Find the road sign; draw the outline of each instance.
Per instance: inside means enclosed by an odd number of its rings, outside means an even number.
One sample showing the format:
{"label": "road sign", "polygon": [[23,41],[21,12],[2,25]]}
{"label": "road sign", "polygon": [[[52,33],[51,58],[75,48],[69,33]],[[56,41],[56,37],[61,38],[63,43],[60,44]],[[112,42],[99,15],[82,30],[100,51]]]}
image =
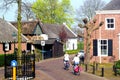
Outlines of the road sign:
{"label": "road sign", "polygon": [[17,65],[17,61],[16,60],[12,60],[11,63],[11,64],[12,67],[16,67]]}
{"label": "road sign", "polygon": [[45,46],[45,41],[41,41],[41,46]]}

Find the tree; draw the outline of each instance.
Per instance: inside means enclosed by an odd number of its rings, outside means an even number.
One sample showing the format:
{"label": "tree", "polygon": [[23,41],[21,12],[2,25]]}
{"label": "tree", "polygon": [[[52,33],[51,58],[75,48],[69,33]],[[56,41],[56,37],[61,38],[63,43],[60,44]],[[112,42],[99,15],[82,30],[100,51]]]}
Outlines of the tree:
{"label": "tree", "polygon": [[84,37],[83,35],[80,36],[83,36],[86,42],[85,41],[86,45],[85,56],[85,63],[88,64],[89,64],[90,59],[90,55],[91,43],[91,38],[92,32],[93,32],[98,29],[99,29],[99,26],[100,28],[103,24],[103,22],[101,22],[97,25],[96,26],[96,21],[98,20],[94,19],[92,21],[88,21],[88,19],[87,18],[83,19],[84,26],[83,24],[81,24],[77,25],[81,28],[85,28],[85,32],[84,35],[85,33]]}
{"label": "tree", "polygon": [[35,19],[35,15],[33,11],[32,10],[31,5],[32,7],[32,3],[28,2],[24,3],[26,4],[22,4],[21,9],[21,15],[23,19],[23,20],[27,20],[28,21],[30,19]]}
{"label": "tree", "polygon": [[104,0],[85,0],[83,3],[83,5],[79,7],[80,8],[76,10],[77,14],[76,13],[77,17],[76,20],[79,21],[81,21],[81,19],[88,18],[86,19],[91,20],[95,15],[95,11],[102,9],[105,5],[106,4]]}
{"label": "tree", "polygon": [[59,32],[59,34],[58,34],[61,42],[63,45],[64,50],[65,48],[65,44],[68,38],[67,32],[65,30],[65,26],[64,24]]}
{"label": "tree", "polygon": [[73,10],[71,5],[70,4],[70,0],[62,0],[61,2],[58,0],[38,0],[34,3],[33,4],[32,9],[36,16],[38,18],[44,23],[55,23],[60,24],[64,22],[65,22],[70,25],[71,24],[73,23],[73,18],[71,17],[72,13]]}
{"label": "tree", "polygon": [[[21,14],[22,20],[27,21],[31,20],[35,20],[36,18],[34,12],[33,13],[31,6],[32,8],[32,3],[30,2],[22,2],[21,9]],[[16,9],[16,13],[15,17],[17,17],[17,13],[18,14]],[[17,20],[17,19],[16,18],[16,20]]]}
{"label": "tree", "polygon": [[[18,31],[18,50],[17,57],[20,57],[20,59],[22,54],[20,53],[22,52],[21,49],[21,25],[22,27],[21,22],[21,8],[22,0],[3,0],[3,4],[2,7],[4,7],[7,11],[12,5],[13,4],[17,3],[18,5],[18,15],[17,19]],[[21,66],[21,60],[18,60],[18,65]]]}
{"label": "tree", "polygon": [[[21,57],[22,53],[21,55],[22,52],[21,49],[22,51],[21,46],[21,26],[22,28],[21,21],[21,6],[22,0],[17,0],[18,8],[18,15],[17,19],[18,31],[18,57],[22,58]],[[18,66],[19,64],[21,67],[22,64],[20,59],[18,62]]]}
{"label": "tree", "polygon": [[68,36],[64,28],[64,25],[59,33],[59,37],[62,42],[65,43],[68,37]]}
{"label": "tree", "polygon": [[17,0],[2,0],[0,4],[0,9],[7,11],[9,9],[16,3],[17,3]]}

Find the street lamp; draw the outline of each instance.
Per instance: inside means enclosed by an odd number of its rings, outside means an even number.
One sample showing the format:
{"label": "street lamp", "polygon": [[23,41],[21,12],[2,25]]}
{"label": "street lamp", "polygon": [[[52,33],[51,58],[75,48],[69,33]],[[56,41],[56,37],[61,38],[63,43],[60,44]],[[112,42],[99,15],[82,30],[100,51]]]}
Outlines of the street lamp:
{"label": "street lamp", "polygon": [[17,34],[14,32],[13,31],[12,36],[14,40],[14,54],[15,52],[15,42]]}

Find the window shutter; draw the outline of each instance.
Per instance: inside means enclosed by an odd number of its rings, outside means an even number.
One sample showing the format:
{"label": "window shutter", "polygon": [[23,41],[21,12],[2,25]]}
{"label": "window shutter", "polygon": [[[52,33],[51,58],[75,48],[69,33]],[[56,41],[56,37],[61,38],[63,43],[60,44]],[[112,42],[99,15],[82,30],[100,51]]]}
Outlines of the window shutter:
{"label": "window shutter", "polygon": [[108,56],[112,56],[113,50],[113,43],[112,39],[109,39],[108,42]]}
{"label": "window shutter", "polygon": [[27,50],[30,50],[31,52],[31,44],[29,42],[27,45]]}
{"label": "window shutter", "polygon": [[9,43],[9,50],[11,50],[11,43]]}
{"label": "window shutter", "polygon": [[5,51],[5,43],[3,43],[3,51]]}
{"label": "window shutter", "polygon": [[97,56],[98,55],[98,51],[97,44],[98,46],[97,42],[97,39],[93,40],[93,56]]}

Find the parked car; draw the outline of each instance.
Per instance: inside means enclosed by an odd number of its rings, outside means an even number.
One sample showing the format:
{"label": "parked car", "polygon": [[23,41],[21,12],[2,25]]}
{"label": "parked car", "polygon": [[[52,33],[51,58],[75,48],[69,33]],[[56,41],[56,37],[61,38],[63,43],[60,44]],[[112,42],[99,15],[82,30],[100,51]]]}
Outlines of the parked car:
{"label": "parked car", "polygon": [[80,50],[78,53],[79,59],[80,57],[80,62],[84,63],[84,56],[85,58],[84,50]]}
{"label": "parked car", "polygon": [[78,53],[79,58],[80,57],[84,57],[84,50],[80,50]]}

